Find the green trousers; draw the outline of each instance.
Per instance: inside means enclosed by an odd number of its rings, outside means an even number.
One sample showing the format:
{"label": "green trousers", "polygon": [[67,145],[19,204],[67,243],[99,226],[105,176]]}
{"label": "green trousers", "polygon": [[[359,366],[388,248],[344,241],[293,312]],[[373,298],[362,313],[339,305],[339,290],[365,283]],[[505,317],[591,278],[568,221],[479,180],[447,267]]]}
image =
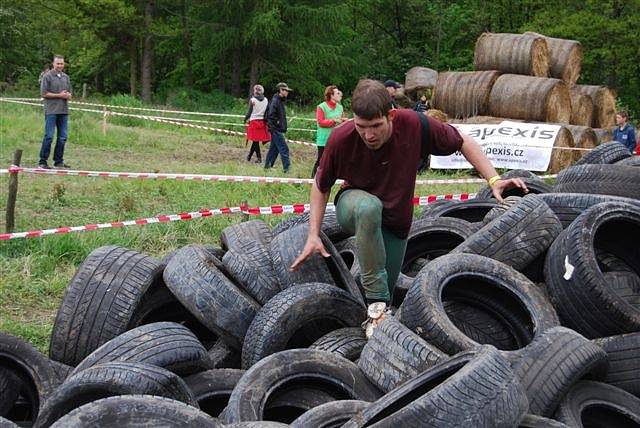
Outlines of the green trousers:
{"label": "green trousers", "polygon": [[344,191],[340,196],[336,208],[337,221],[345,231],[355,235],[357,259],[360,267],[362,282],[367,300],[382,300],[390,302],[394,287],[400,272],[407,244],[407,239],[400,239],[382,226],[382,211],[383,205],[379,198],[362,190],[352,189]]}

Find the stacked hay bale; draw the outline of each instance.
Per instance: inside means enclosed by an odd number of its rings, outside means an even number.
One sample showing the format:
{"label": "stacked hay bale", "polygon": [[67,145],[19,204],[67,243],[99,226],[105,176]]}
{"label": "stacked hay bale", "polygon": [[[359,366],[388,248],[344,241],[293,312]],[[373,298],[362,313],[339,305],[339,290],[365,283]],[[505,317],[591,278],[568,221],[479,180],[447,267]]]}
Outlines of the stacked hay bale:
{"label": "stacked hay bale", "polygon": [[462,118],[479,115],[489,115],[489,95],[494,84],[500,75],[499,71],[477,71],[475,72],[450,72],[440,73],[438,76],[432,99],[432,104],[434,108],[441,110],[450,116],[456,118]]}
{"label": "stacked hay bale", "polygon": [[589,85],[576,85],[573,89],[578,93],[589,96],[593,102],[594,110],[591,126],[594,128],[612,128],[615,124],[615,92],[605,86]]}

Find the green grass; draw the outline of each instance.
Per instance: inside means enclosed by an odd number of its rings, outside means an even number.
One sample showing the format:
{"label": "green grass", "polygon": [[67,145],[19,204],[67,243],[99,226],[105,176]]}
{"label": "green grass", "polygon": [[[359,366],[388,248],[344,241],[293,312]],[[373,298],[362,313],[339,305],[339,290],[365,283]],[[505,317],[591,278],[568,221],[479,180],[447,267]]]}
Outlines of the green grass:
{"label": "green grass", "polygon": [[[52,324],[66,286],[79,265],[92,250],[103,245],[120,245],[158,257],[188,243],[218,244],[220,231],[225,227],[241,220],[239,215],[211,217],[204,219],[51,236],[0,242],[0,330],[23,337],[43,351],[47,350]],[[124,220],[210,208],[237,206],[245,199],[252,206],[264,206],[277,203],[288,204],[308,201],[309,186],[303,185],[199,182],[40,176],[20,173],[16,213],[16,231]],[[204,131],[141,121],[132,127],[110,122],[105,136],[102,132],[101,116],[92,113],[71,112],[65,161],[75,168],[92,170],[247,175],[281,175],[280,165],[266,174],[261,166],[244,160],[247,150],[243,139],[216,135]],[[36,166],[43,130],[42,111],[37,107],[0,103],[0,169],[9,166],[16,148],[23,149],[22,166]],[[291,144],[292,168],[289,176],[308,177],[315,159],[315,149]],[[475,191],[479,185],[418,186],[415,193],[420,195]],[[4,232],[8,176],[3,174],[0,178],[0,229]],[[276,225],[284,216],[262,216],[269,225]],[[425,177],[451,177],[456,175],[432,172]]]}

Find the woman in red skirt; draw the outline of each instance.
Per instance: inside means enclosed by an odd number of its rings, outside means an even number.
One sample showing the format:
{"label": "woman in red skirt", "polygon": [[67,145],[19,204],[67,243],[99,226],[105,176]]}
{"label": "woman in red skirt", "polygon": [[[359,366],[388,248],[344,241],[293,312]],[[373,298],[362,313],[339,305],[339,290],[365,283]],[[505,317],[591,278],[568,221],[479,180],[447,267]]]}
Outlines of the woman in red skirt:
{"label": "woman in red skirt", "polygon": [[264,89],[262,85],[256,84],[253,89],[253,96],[249,101],[249,108],[244,119],[245,124],[249,122],[247,129],[247,140],[252,142],[251,148],[247,157],[247,161],[250,161],[253,153],[256,153],[256,163],[262,163],[260,147],[260,143],[264,144],[270,141],[271,137],[266,124],[265,116],[268,110],[268,101],[264,95]]}

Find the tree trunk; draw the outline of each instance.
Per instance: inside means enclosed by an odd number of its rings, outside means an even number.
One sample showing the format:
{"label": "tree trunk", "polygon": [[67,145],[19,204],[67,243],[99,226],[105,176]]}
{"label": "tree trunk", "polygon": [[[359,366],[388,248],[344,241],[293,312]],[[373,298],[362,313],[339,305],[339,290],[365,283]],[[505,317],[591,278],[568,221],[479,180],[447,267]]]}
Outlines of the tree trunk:
{"label": "tree trunk", "polygon": [[404,35],[402,31],[401,20],[402,16],[401,15],[400,5],[398,0],[396,0],[395,3],[395,20],[398,43],[398,47],[401,49],[405,48],[404,47]]}
{"label": "tree trunk", "polygon": [[145,5],[144,20],[144,31],[143,48],[141,66],[141,82],[142,88],[141,93],[141,97],[144,102],[151,102],[151,84],[152,66],[153,52],[151,27],[152,21],[152,16],[155,6],[155,0],[147,0]]}
{"label": "tree trunk", "polygon": [[99,70],[95,77],[95,89],[97,93],[103,93],[104,91],[104,74],[102,70]]}
{"label": "tree trunk", "polygon": [[186,84],[190,89],[193,85],[192,58],[190,48],[190,33],[187,22],[187,9],[188,7],[187,0],[182,0],[182,6],[181,10],[182,14],[183,40],[183,49],[185,57],[187,67],[186,74]]}
{"label": "tree trunk", "polygon": [[134,98],[137,94],[137,39],[134,37],[130,42],[129,50],[130,58],[130,96]]}
{"label": "tree trunk", "polygon": [[258,55],[257,43],[254,43],[252,47],[252,58],[250,70],[250,79],[249,92],[249,96],[253,95],[252,91],[254,86],[258,83],[259,67],[259,63],[260,59]]}
{"label": "tree trunk", "polygon": [[240,47],[233,48],[232,61],[232,65],[231,88],[231,92],[233,96],[241,96],[242,92],[240,83],[241,73],[241,56]]}
{"label": "tree trunk", "polygon": [[219,61],[219,74],[218,87],[221,92],[225,92],[226,82],[225,76],[226,74],[226,53],[224,50],[220,52]]}

